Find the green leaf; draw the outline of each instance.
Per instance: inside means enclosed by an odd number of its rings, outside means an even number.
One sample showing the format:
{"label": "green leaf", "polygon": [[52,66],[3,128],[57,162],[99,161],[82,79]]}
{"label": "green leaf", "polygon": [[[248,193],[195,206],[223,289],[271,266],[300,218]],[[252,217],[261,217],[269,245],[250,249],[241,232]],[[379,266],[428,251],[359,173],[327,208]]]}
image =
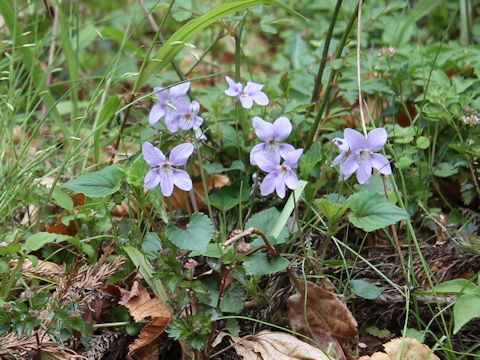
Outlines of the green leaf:
{"label": "green leaf", "polygon": [[409,215],[402,209],[393,204],[383,196],[376,192],[365,191],[367,192],[360,192],[350,196],[348,200],[350,208],[352,211],[349,215],[350,222],[355,226],[367,232],[374,231],[396,223],[397,221],[408,219]]}
{"label": "green leaf", "polygon": [[211,192],[209,196],[210,204],[214,207],[221,211],[226,212],[237,206],[241,203],[248,201],[250,197],[250,192],[248,187],[244,186],[242,190],[242,194],[240,194],[240,186],[231,185],[233,186],[223,187],[215,190]]}
{"label": "green leaf", "polygon": [[403,157],[400,157],[396,164],[396,166],[400,169],[408,169],[411,165],[413,162],[413,161],[410,157],[406,156],[401,156]]}
{"label": "green leaf", "polygon": [[364,280],[350,280],[349,285],[353,293],[356,295],[369,300],[373,300],[379,297],[386,288],[379,287]]}
{"label": "green leaf", "polygon": [[[273,228],[276,222],[280,215],[280,213],[275,207],[271,207],[254,214],[248,220],[245,225],[245,229],[253,227],[258,229],[268,236]],[[288,236],[288,229],[284,225],[278,237],[274,237],[270,236],[273,244],[279,244],[283,243],[287,240]],[[254,246],[256,245],[259,246],[265,244],[256,235],[256,239]]]}
{"label": "green leaf", "polygon": [[95,118],[94,139],[94,144],[95,158],[97,162],[100,157],[100,139],[102,135],[109,120],[114,116],[117,109],[121,101],[121,97],[118,95],[113,95],[105,102],[96,119]]}
{"label": "green leaf", "polygon": [[287,259],[280,256],[272,259],[268,261],[266,254],[257,252],[251,255],[248,259],[243,262],[243,266],[245,269],[247,275],[267,275],[279,272],[284,270],[288,267],[289,263]]}
{"label": "green leaf", "polygon": [[[227,286],[223,294],[220,309],[222,312],[237,313],[241,312],[243,309],[246,296],[245,292],[243,288],[238,282],[233,282]],[[206,293],[197,294],[201,300],[201,301],[213,307],[216,307],[218,301],[219,293],[219,285],[217,281],[213,278],[208,278],[202,281],[202,282],[206,289]]]}
{"label": "green leaf", "polygon": [[392,335],[390,331],[387,329],[380,329],[374,326],[370,326],[364,329],[369,334],[382,339],[390,337]]}
{"label": "green leaf", "polygon": [[62,186],[77,193],[83,193],[88,197],[94,198],[103,197],[114,194],[116,192],[120,189],[120,184],[124,174],[116,165],[111,165],[101,170],[83,175],[69,181]]}
{"label": "green leaf", "polygon": [[312,172],[317,164],[322,161],[321,143],[318,141],[313,144],[307,152],[300,157],[299,164],[300,172],[303,178],[309,178],[312,174]]}
{"label": "green leaf", "polygon": [[427,137],[423,136],[419,136],[421,137],[417,138],[416,143],[417,147],[421,149],[427,149],[430,145],[430,141]]}
{"label": "green leaf", "polygon": [[69,211],[72,211],[74,206],[72,198],[67,194],[63,191],[57,188],[52,192],[52,197],[56,204],[65,209]]}
{"label": "green leaf", "polygon": [[149,260],[152,260],[157,259],[162,249],[162,246],[161,241],[159,237],[156,233],[152,232],[148,232],[145,236],[141,246],[143,251],[146,255]]}
{"label": "green leaf", "polygon": [[23,250],[29,252],[36,251],[40,249],[47,244],[66,240],[71,237],[67,236],[53,233],[44,232],[40,232],[30,236],[25,242],[22,247]]}
{"label": "green leaf", "polygon": [[467,279],[460,278],[440,283],[429,290],[429,292],[444,293],[456,293],[454,294],[463,293],[468,293],[476,290],[479,287]]}
{"label": "green leaf", "polygon": [[442,162],[436,166],[433,172],[434,175],[440,177],[448,177],[457,173],[458,169],[451,164],[450,163]]}
{"label": "green leaf", "polygon": [[194,213],[191,218],[185,229],[180,229],[173,224],[169,224],[166,229],[167,236],[170,241],[179,248],[186,250],[197,250],[204,253],[206,251],[214,233],[214,228],[212,222],[209,217],[202,213]]}
{"label": "green leaf", "polygon": [[218,22],[227,16],[244,10],[252,6],[264,4],[267,5],[275,5],[282,8],[293,15],[306,20],[303,16],[276,0],[245,0],[225,3],[196,18],[191,20],[184,25],[171,36],[151,59],[145,59],[146,63],[139,74],[132,92],[136,93],[145,82],[152,76],[157,74],[171,62],[182,49],[185,43],[187,43],[191,38],[200,33],[206,28]]}
{"label": "green leaf", "polygon": [[348,206],[347,202],[341,203],[333,202],[325,198],[322,198],[314,200],[314,204],[327,219],[328,223],[333,224],[337,222],[341,218],[345,212]]}
{"label": "green leaf", "polygon": [[453,333],[454,335],[458,333],[464,325],[468,323],[472,319],[480,317],[480,286],[475,291],[463,295],[459,297],[454,306],[454,328]]}

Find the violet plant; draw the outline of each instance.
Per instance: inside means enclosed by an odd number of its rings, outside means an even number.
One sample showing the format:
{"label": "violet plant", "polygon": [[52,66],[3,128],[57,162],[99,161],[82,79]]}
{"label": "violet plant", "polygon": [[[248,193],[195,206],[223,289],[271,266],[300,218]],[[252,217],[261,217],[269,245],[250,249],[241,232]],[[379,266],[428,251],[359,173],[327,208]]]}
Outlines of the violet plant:
{"label": "violet plant", "polygon": [[232,79],[227,76],[225,78],[229,86],[229,88],[224,93],[228,96],[236,97],[241,104],[243,108],[248,109],[252,108],[254,102],[259,105],[264,106],[268,105],[269,101],[268,97],[262,90],[264,85],[252,82],[247,82],[245,88],[242,83],[236,82]]}

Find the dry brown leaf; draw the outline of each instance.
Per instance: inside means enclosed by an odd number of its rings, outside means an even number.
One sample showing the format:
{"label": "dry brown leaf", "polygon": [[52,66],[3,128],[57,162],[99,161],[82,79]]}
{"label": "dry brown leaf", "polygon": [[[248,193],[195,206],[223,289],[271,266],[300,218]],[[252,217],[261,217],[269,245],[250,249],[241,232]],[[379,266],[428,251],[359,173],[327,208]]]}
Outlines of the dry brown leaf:
{"label": "dry brown leaf", "polygon": [[440,360],[427,345],[420,343],[417,339],[409,338],[396,338],[383,345],[385,353],[377,352],[370,356],[363,356],[358,360]]}
{"label": "dry brown leaf", "polygon": [[[26,277],[30,278],[31,276],[42,278],[49,280],[58,282],[64,276],[65,272],[63,267],[57,264],[52,262],[39,260],[35,266],[29,259],[25,259],[22,266],[21,274]],[[11,260],[9,263],[9,267],[12,269],[16,268],[18,264],[18,260]]]}
{"label": "dry brown leaf", "polygon": [[[168,211],[180,209],[187,211],[191,206],[189,197],[188,193],[175,187],[172,196],[164,198],[165,204]],[[214,188],[221,188],[230,185],[230,180],[227,175],[219,174],[215,174],[211,176],[206,176],[206,180],[208,191],[210,191]],[[199,209],[203,209],[205,205],[203,200],[205,197],[205,189],[202,181],[197,182],[193,183],[193,187],[197,204]]]}
{"label": "dry brown leaf", "polygon": [[233,346],[237,354],[245,360],[333,360],[322,351],[299,339],[287,333],[264,330],[256,335],[243,338],[233,336],[223,332],[219,333],[212,345],[216,347],[222,340],[226,336],[230,338],[230,342]]}
{"label": "dry brown leaf", "polygon": [[138,272],[134,272],[127,278],[113,285],[107,286],[105,290],[109,293],[120,297],[119,304],[125,306],[135,321],[140,321],[148,318],[152,320],[143,327],[138,337],[129,347],[128,358],[135,359],[148,360],[157,347],[166,328],[172,319],[172,315],[167,305],[162,302],[156,297],[152,298],[147,290],[143,285],[141,276]]}
{"label": "dry brown leaf", "polygon": [[358,336],[357,323],[347,307],[333,292],[323,289],[311,282],[307,282],[307,291],[305,295],[305,286],[304,282],[297,279],[292,279],[296,288],[301,293],[290,296],[288,300],[288,316],[290,328],[313,339],[318,343],[334,357],[342,360],[354,359],[359,340]]}

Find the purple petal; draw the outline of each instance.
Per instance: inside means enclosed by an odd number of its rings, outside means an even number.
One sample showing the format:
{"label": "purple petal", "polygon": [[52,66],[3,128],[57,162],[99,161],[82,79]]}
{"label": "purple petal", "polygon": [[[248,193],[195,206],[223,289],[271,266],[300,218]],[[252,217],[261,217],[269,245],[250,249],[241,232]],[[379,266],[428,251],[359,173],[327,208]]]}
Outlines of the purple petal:
{"label": "purple petal", "polygon": [[191,83],[190,81],[171,87],[169,90],[169,92],[170,96],[175,97],[181,97],[185,96],[188,91],[190,87]]}
{"label": "purple petal", "polygon": [[358,164],[356,160],[356,155],[352,154],[354,155],[351,155],[344,161],[340,164],[340,172],[342,176],[346,179],[350,177],[358,168]]}
{"label": "purple petal", "polygon": [[381,174],[386,175],[391,175],[392,173],[391,167],[389,162],[387,158],[383,155],[378,153],[374,153],[370,155],[370,163],[372,167],[380,172]]}
{"label": "purple petal", "polygon": [[260,191],[262,196],[266,196],[272,193],[275,189],[276,181],[278,176],[278,172],[272,172],[265,176],[265,177],[260,186]]}
{"label": "purple petal", "polygon": [[250,153],[250,161],[251,165],[257,165],[255,158],[256,155],[263,152],[267,151],[264,143],[263,142],[258,144],[253,147]]}
{"label": "purple petal", "polygon": [[294,169],[298,167],[298,162],[299,158],[302,154],[303,152],[303,148],[288,152],[284,157],[285,161],[284,164]]}
{"label": "purple petal", "polygon": [[344,159],[345,155],[345,153],[341,152],[343,153],[341,153],[334,159],[332,163],[332,167],[334,167],[338,165],[339,164],[341,164]]}
{"label": "purple petal", "polygon": [[147,173],[144,178],[144,188],[148,190],[152,189],[158,185],[160,181],[160,177],[159,172],[157,168],[154,168],[147,172]]}
{"label": "purple petal", "polygon": [[277,195],[281,198],[283,199],[285,197],[286,191],[285,181],[284,181],[283,177],[278,176],[276,180],[275,186]]}
{"label": "purple petal", "polygon": [[173,183],[180,189],[186,191],[190,191],[192,188],[192,182],[187,172],[183,170],[175,169],[173,169],[173,173],[172,177],[173,179]]}
{"label": "purple petal", "polygon": [[253,96],[255,94],[259,93],[263,89],[264,85],[252,82],[247,82],[244,92],[249,95]]}
{"label": "purple petal", "polygon": [[336,146],[338,150],[345,152],[349,150],[350,149],[348,144],[345,140],[345,139],[338,138],[334,138],[332,141],[332,143]]}
{"label": "purple petal", "polygon": [[282,143],[278,144],[279,153],[284,159],[287,153],[295,150],[294,146],[291,145],[286,143]]}
{"label": "purple petal", "polygon": [[161,87],[154,87],[154,94],[156,95],[158,103],[165,104],[169,99],[169,95],[168,90]]}
{"label": "purple petal", "polygon": [[170,108],[165,117],[165,125],[170,133],[175,133],[178,131],[180,123],[180,116],[182,116],[175,111],[171,109]]}
{"label": "purple petal", "polygon": [[364,136],[364,135],[354,129],[346,128],[344,131],[344,138],[345,140],[348,144],[352,151],[356,151],[367,148],[367,141]]}
{"label": "purple petal", "polygon": [[171,168],[166,170],[161,169],[159,170],[160,186],[162,192],[164,196],[169,197],[173,192],[173,188],[174,184],[172,178],[173,172]]}
{"label": "purple petal", "polygon": [[388,134],[387,136],[387,131],[383,128],[377,128],[372,130],[368,133],[367,140],[367,145],[369,150],[373,151],[377,151],[383,148],[387,140]]}
{"label": "purple petal", "polygon": [[234,80],[227,76],[225,76],[225,78],[229,86],[229,87],[226,91],[225,89],[225,94],[229,96],[236,96],[241,92],[243,87],[241,83],[235,83]]}
{"label": "purple petal", "polygon": [[193,101],[192,102],[189,107],[190,112],[192,112],[194,114],[198,114],[198,113],[200,110],[200,104],[196,101],[195,100]]}
{"label": "purple petal", "polygon": [[258,167],[262,170],[268,173],[274,172],[280,168],[279,161],[271,152],[260,152],[255,155],[255,159],[254,159]]}
{"label": "purple petal", "polygon": [[273,124],[266,121],[257,116],[255,116],[252,120],[252,125],[256,135],[260,139],[264,141],[268,141],[272,139],[274,137],[274,133]]}
{"label": "purple petal", "polygon": [[286,180],[285,178],[285,183],[287,187],[293,190],[298,186],[299,181],[297,176],[295,172],[291,170],[290,170],[287,175]]}
{"label": "purple petal", "polygon": [[149,114],[149,116],[148,120],[150,125],[154,125],[155,124],[166,114],[165,105],[160,103],[155,103],[157,104],[154,104]]}
{"label": "purple petal", "polygon": [[273,126],[273,137],[277,140],[283,140],[287,138],[290,134],[292,130],[292,125],[290,121],[287,117],[279,117],[278,119],[274,121]]}
{"label": "purple petal", "polygon": [[263,92],[259,92],[251,95],[255,103],[259,104],[257,105],[265,106],[269,104],[269,100],[267,95]]}
{"label": "purple petal", "polygon": [[250,109],[253,105],[253,100],[251,96],[247,95],[240,95],[239,98],[241,104],[243,108],[248,109]]}
{"label": "purple petal", "polygon": [[184,143],[179,145],[178,145],[173,148],[170,153],[169,160],[173,165],[178,166],[182,166],[186,164],[188,160],[188,159],[193,152],[194,148],[193,144],[189,143]]}
{"label": "purple petal", "polygon": [[150,143],[149,142],[145,142],[142,146],[142,153],[145,160],[151,167],[155,167],[165,162],[165,157],[161,150],[155,147]]}
{"label": "purple petal", "polygon": [[362,162],[358,164],[358,168],[356,172],[356,176],[359,183],[362,184],[366,183],[370,178],[372,174],[372,166],[371,166],[369,161],[362,161]]}

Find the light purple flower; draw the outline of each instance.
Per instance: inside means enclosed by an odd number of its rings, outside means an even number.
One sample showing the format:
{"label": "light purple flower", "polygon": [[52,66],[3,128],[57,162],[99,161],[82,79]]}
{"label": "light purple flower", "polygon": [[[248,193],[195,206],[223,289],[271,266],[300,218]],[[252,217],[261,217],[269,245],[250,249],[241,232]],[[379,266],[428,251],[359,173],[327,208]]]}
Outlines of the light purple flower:
{"label": "light purple flower", "polygon": [[261,195],[266,196],[275,191],[280,198],[284,198],[286,193],[286,187],[293,190],[297,187],[299,180],[294,170],[298,167],[298,161],[303,152],[303,148],[287,152],[284,158],[285,160],[281,165],[279,158],[275,157],[272,153],[266,152],[259,153],[256,159],[258,167],[267,173],[260,186]]}
{"label": "light purple flower", "polygon": [[169,158],[164,155],[161,150],[155,147],[150,142],[145,142],[142,147],[143,156],[145,160],[152,168],[145,176],[144,181],[144,188],[151,189],[160,184],[161,190],[164,196],[168,197],[172,194],[174,185],[182,190],[187,191],[192,190],[192,182],[187,172],[183,170],[176,169],[172,166],[185,166],[189,157],[193,152],[194,148],[191,143],[184,143],[176,146],[171,150]]}
{"label": "light purple flower", "polygon": [[245,88],[243,88],[243,84],[239,82],[237,83],[232,79],[227,76],[225,78],[229,86],[229,87],[225,92],[226,95],[236,97],[240,102],[243,108],[250,109],[253,105],[253,101],[259,105],[264,106],[268,105],[269,101],[268,97],[262,90],[264,85],[256,83],[251,82],[247,82]]}
{"label": "light purple flower", "polygon": [[382,149],[386,142],[388,136],[385,128],[378,128],[370,131],[366,137],[356,130],[348,128],[344,130],[344,139],[334,139],[334,142],[341,152],[341,154],[337,156],[333,162],[333,166],[340,164],[340,173],[342,178],[347,179],[355,172],[357,179],[360,184],[364,184],[371,178],[373,168],[383,175],[391,175],[392,171],[388,159],[383,155],[377,152]]}
{"label": "light purple flower", "polygon": [[292,130],[292,125],[289,119],[285,117],[278,118],[273,124],[265,121],[259,117],[255,116],[252,121],[252,125],[258,138],[264,141],[256,145],[252,149],[250,155],[250,161],[252,165],[256,165],[255,157],[259,154],[265,152],[272,153],[280,162],[280,157],[291,151],[296,150],[292,145],[281,142],[289,136]]}
{"label": "light purple flower", "polygon": [[176,133],[179,129],[186,130],[195,129],[193,130],[199,129],[203,122],[203,118],[198,115],[200,109],[200,105],[197,101],[193,101],[190,103],[187,101],[181,101],[176,103],[176,110],[173,115],[165,118],[165,124],[168,130],[172,133]]}
{"label": "light purple flower", "polygon": [[188,100],[186,95],[190,87],[191,82],[186,82],[167,89],[159,87],[154,88],[154,92],[157,98],[157,102],[153,106],[149,114],[149,124],[152,125],[156,124],[159,120],[165,117],[167,121],[171,121],[176,114],[176,110],[178,107],[188,105]]}

